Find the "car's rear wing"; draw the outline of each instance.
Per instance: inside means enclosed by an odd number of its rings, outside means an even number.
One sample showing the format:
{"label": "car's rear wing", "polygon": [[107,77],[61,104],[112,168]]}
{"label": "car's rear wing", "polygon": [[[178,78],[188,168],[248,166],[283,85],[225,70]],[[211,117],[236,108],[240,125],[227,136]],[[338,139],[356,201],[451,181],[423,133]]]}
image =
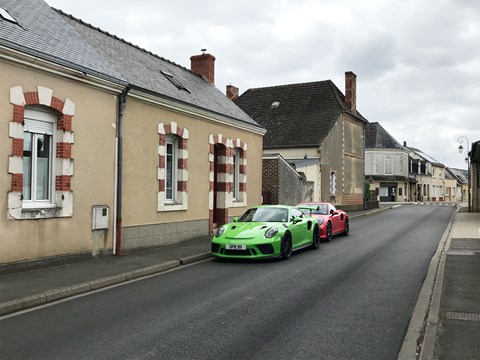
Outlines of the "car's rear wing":
{"label": "car's rear wing", "polygon": [[302,206],[297,206],[298,209],[303,210],[315,211],[319,211],[319,205],[313,206],[315,205],[300,205]]}

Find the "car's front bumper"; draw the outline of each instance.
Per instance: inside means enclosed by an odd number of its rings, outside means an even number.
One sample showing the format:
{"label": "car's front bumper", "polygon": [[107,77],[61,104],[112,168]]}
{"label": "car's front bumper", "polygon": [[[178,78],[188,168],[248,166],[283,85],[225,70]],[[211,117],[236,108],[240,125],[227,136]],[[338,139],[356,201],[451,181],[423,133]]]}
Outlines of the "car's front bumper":
{"label": "car's front bumper", "polygon": [[[227,249],[227,245],[231,242],[219,241],[214,238],[211,245],[211,251],[214,256],[221,258],[234,258],[243,259],[247,258],[252,259],[268,258],[272,258],[280,256],[281,240],[280,236],[279,238],[269,242],[255,243],[250,241],[242,243],[247,247],[243,250],[231,250]],[[239,243],[237,240],[235,243]]]}

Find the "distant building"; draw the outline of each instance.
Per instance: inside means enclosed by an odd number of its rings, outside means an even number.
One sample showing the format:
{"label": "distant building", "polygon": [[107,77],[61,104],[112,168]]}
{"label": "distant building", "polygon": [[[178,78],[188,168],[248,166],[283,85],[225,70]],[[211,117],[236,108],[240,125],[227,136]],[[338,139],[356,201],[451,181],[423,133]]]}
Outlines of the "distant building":
{"label": "distant building", "polygon": [[409,151],[409,170],[410,176],[414,176],[416,180],[416,187],[415,194],[417,201],[445,201],[445,187],[444,183],[445,179],[445,166],[420,150],[412,147],[406,147]]}
{"label": "distant building", "polygon": [[414,176],[410,176],[409,171],[409,157],[410,151],[399,143],[377,122],[373,122],[366,125],[365,148],[365,179],[370,185],[370,190],[379,201],[384,202],[403,202],[415,200],[415,185],[417,181]]}
{"label": "distant building", "polygon": [[447,166],[446,170],[450,175],[452,177],[456,180],[456,186],[455,195],[456,201],[464,202],[468,201],[468,170],[453,168],[448,168]]}

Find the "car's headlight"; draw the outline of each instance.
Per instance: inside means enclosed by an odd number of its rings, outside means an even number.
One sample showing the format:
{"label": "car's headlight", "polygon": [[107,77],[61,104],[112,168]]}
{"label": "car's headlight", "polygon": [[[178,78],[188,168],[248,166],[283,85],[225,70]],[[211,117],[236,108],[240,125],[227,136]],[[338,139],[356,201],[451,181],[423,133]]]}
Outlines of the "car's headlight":
{"label": "car's headlight", "polygon": [[220,237],[224,232],[226,228],[225,226],[222,226],[216,230],[215,233],[215,237]]}
{"label": "car's headlight", "polygon": [[317,222],[319,225],[323,224],[324,220],[323,218],[319,218],[318,217]]}
{"label": "car's headlight", "polygon": [[278,229],[276,227],[272,227],[270,228],[266,231],[265,236],[267,238],[271,238],[275,236],[278,232]]}

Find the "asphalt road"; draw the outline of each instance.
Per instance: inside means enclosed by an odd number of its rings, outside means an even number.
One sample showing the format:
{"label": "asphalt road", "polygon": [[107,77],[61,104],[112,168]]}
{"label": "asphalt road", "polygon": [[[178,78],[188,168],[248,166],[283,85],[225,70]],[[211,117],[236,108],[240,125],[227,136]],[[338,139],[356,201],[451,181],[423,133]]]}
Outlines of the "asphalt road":
{"label": "asphalt road", "polygon": [[288,261],[238,262],[206,261],[192,266],[14,316],[0,321],[0,359],[9,359],[332,359],[381,360],[396,359],[432,256],[455,208],[444,206],[406,205],[374,215],[352,220],[350,236],[337,236],[329,243],[323,243],[318,250],[305,250],[295,253]]}

